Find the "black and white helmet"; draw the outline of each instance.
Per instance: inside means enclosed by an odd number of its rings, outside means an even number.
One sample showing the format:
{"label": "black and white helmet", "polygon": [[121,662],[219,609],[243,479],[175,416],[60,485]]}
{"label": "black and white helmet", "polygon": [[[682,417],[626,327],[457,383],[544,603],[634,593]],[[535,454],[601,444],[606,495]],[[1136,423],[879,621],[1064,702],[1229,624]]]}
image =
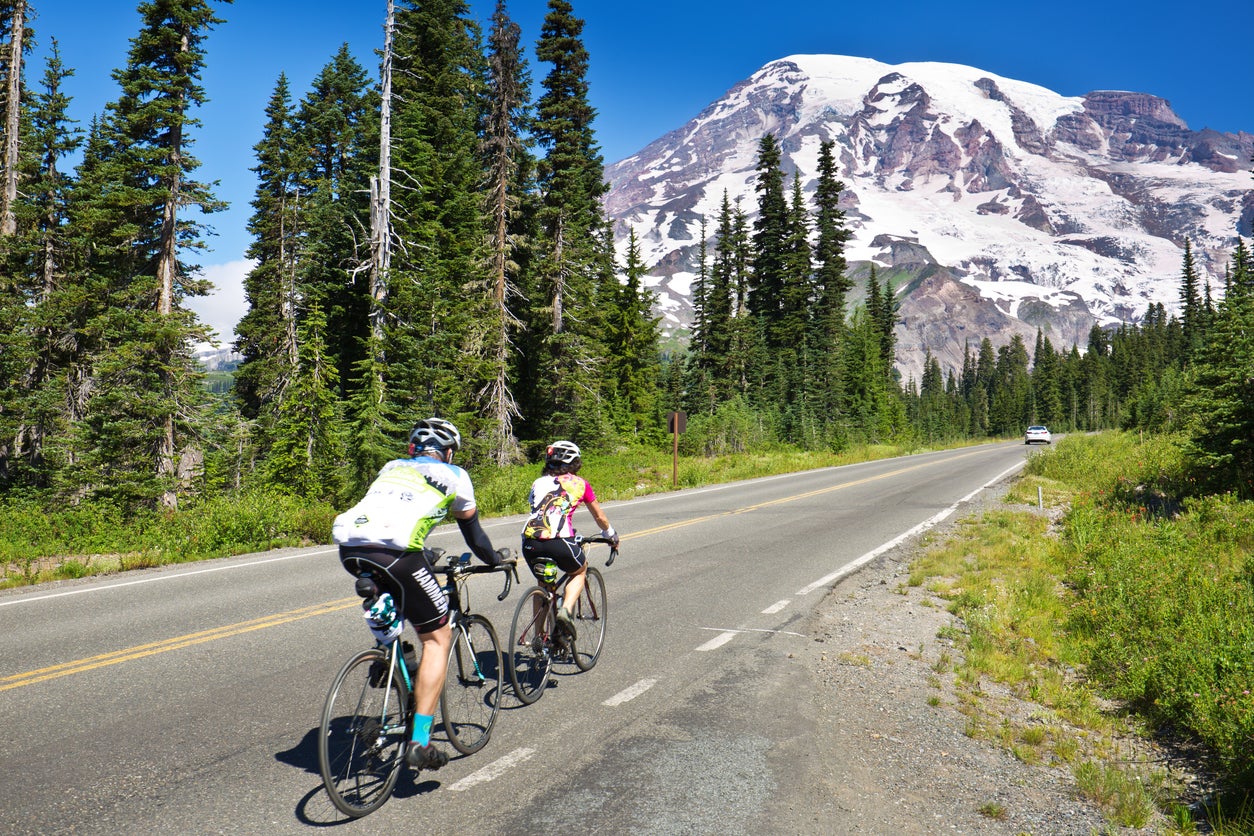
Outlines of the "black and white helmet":
{"label": "black and white helmet", "polygon": [[572,469],[577,468],[581,463],[581,452],[578,446],[571,441],[561,440],[549,445],[546,450],[545,463],[547,468],[555,468]]}
{"label": "black and white helmet", "polygon": [[440,418],[433,417],[418,422],[411,431],[409,442],[410,455],[413,455],[423,450],[456,451],[461,447],[461,438],[458,429],[450,422]]}

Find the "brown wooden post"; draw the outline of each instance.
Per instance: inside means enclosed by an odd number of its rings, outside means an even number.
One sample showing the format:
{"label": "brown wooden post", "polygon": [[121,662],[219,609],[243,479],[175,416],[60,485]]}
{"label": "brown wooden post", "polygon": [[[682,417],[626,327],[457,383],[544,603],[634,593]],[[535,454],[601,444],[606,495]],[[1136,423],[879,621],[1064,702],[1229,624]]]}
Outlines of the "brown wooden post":
{"label": "brown wooden post", "polygon": [[677,489],[678,457],[678,436],[686,427],[686,413],[682,411],[678,411],[668,413],[667,420],[667,426],[673,435],[673,456],[672,487]]}

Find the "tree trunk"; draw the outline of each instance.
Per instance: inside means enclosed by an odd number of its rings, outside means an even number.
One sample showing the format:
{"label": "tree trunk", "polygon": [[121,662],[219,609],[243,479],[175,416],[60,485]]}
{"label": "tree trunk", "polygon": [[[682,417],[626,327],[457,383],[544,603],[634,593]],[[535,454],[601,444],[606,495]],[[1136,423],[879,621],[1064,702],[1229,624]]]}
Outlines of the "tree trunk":
{"label": "tree trunk", "polygon": [[[182,121],[174,120],[169,133],[166,161],[171,172],[165,204],[163,208],[157,276],[159,287],[157,314],[163,318],[173,314],[175,278],[177,271],[177,208],[180,200],[182,163]],[[176,474],[174,416],[172,411],[163,417],[162,433],[157,450],[157,473],[164,478],[173,479]],[[161,351],[168,354],[162,358],[162,385],[174,401],[173,390],[176,384],[172,370],[172,357],[167,355],[175,349],[162,343]],[[164,507],[172,509],[177,508],[177,491],[172,483],[162,495],[161,502]],[[179,52],[186,53],[190,47],[188,34],[184,32]],[[186,101],[179,101],[179,111],[186,110]]]}
{"label": "tree trunk", "polygon": [[13,236],[16,231],[15,205],[17,196],[20,119],[21,105],[20,101],[26,0],[14,0],[9,52],[8,85],[5,118],[4,167],[3,194],[0,198],[0,236]]}
{"label": "tree trunk", "polygon": [[385,30],[385,44],[382,58],[381,71],[380,157],[378,177],[371,182],[372,207],[371,212],[372,258],[370,277],[371,308],[370,313],[370,336],[376,348],[383,344],[383,302],[386,296],[391,250],[391,139],[390,135],[392,88],[393,37],[395,22],[395,0],[388,0]]}

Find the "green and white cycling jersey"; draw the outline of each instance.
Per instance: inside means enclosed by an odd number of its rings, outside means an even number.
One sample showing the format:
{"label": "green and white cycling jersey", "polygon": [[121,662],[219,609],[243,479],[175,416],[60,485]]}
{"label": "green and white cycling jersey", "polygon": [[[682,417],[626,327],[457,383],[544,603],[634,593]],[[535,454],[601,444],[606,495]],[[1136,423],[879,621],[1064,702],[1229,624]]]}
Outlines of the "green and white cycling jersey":
{"label": "green and white cycling jersey", "polygon": [[462,468],[431,457],[421,456],[394,460],[385,464],[363,498],[355,505],[335,518],[332,532],[334,543],[345,546],[373,546],[398,550],[420,550],[428,533],[451,512],[458,513],[476,506],[473,489],[469,474]]}

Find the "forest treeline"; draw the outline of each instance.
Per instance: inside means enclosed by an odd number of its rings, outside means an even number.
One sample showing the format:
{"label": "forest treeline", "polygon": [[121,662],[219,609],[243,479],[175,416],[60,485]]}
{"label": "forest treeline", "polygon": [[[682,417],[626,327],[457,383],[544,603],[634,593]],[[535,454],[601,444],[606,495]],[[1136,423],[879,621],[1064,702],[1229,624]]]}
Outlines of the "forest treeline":
{"label": "forest treeline", "polygon": [[1109,427],[1192,428],[1197,463],[1216,485],[1250,494],[1254,443],[1254,281],[1245,244],[1239,237],[1221,289],[1199,279],[1186,241],[1178,317],[1152,305],[1141,324],[1091,332],[1088,346],[1055,346],[1044,332],[1030,350],[1018,336],[997,349],[989,338],[968,346],[963,368],[944,370],[929,354],[921,381],[901,381],[894,370],[898,288],[872,270],[854,282],[833,145],[823,145],[816,191],[807,198],[797,177],[783,170],[777,138],[760,137],[754,211],[724,196],[718,217],[690,233],[701,240],[687,341],[663,340],[638,241],[628,227],[621,247],[601,202],[608,188],[588,94],[588,55],[571,2],[551,0],[534,50],[537,81],[503,1],[483,27],[460,0],[388,3],[379,62],[367,68],[343,46],[300,91],[285,74],[275,80],[255,152],[246,313],[236,329],[241,360],[229,391],[211,390],[191,351],[206,331],[185,303],[208,290],[194,263],[220,202],[196,176],[195,139],[208,37],[227,4],[184,0],[139,3],[141,26],[114,77],[118,95],[85,125],[73,121],[63,83],[73,72],[51,34],[41,74],[24,63],[37,37],[32,1],[0,0],[2,140],[0,218],[0,497],[48,503],[104,502],[124,508],[166,508],[254,488],[340,504],[361,491],[383,462],[397,455],[414,420],[435,413],[457,422],[467,442],[460,461],[472,468],[525,461],[546,441],[566,436],[595,451],[666,444],[665,415],[680,408],[690,415],[685,448],[713,454],[771,446],[839,450],[859,443],[1019,435],[1028,423],[1047,423],[1055,432]]}

